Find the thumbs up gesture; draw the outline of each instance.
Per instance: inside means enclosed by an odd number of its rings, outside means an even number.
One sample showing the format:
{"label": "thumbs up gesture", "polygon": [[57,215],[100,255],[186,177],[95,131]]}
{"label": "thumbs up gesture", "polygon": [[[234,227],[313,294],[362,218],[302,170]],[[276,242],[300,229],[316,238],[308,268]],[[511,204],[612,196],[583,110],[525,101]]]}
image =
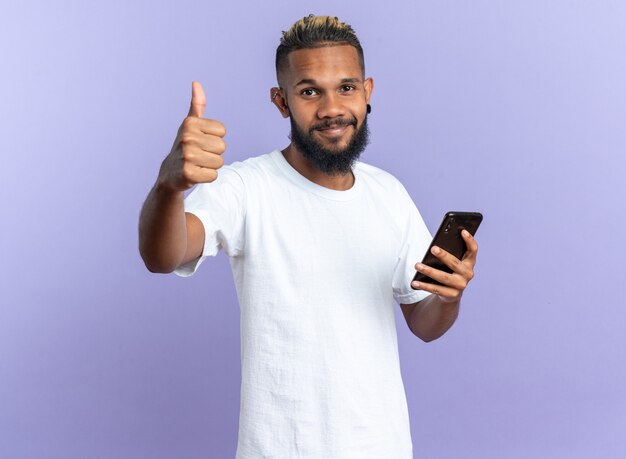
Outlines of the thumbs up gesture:
{"label": "thumbs up gesture", "polygon": [[225,151],[226,145],[223,138],[226,132],[225,126],[219,121],[203,118],[206,102],[206,96],[200,83],[195,81],[192,84],[192,97],[188,115],[183,121],[179,129],[171,151],[161,165],[158,181],[162,187],[175,191],[184,191],[199,183],[206,183],[214,181],[217,177],[217,170],[223,165],[224,161],[221,155]]}

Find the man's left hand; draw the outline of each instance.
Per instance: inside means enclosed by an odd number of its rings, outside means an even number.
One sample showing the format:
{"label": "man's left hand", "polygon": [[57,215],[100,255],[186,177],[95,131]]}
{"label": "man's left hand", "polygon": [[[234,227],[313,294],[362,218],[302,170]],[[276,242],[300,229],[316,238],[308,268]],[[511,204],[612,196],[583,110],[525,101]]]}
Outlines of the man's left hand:
{"label": "man's left hand", "polygon": [[474,275],[474,270],[478,249],[478,245],[473,237],[467,230],[463,230],[461,233],[467,247],[467,250],[461,260],[439,247],[435,246],[431,247],[431,253],[454,272],[450,273],[430,267],[421,263],[415,265],[416,270],[439,282],[444,285],[413,281],[412,286],[416,288],[436,294],[444,302],[458,302],[463,292]]}

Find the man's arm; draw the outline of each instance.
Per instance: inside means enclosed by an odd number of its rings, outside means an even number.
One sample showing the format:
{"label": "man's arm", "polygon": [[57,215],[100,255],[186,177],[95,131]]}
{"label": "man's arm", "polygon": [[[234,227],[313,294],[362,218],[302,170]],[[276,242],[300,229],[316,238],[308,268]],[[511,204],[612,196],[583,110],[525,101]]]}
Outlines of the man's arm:
{"label": "man's arm", "polygon": [[184,192],[174,192],[161,188],[156,184],[150,192],[142,208],[139,225],[139,247],[140,253],[148,270],[155,273],[170,273],[179,266],[200,257],[203,248],[205,236],[203,224],[195,215],[184,212]]}
{"label": "man's arm", "polygon": [[459,313],[461,295],[474,275],[474,269],[478,248],[476,241],[468,231],[462,230],[462,236],[466,243],[468,249],[461,260],[442,249],[438,247],[432,247],[432,253],[454,272],[450,274],[419,263],[415,266],[417,270],[444,284],[440,285],[421,282],[412,282],[414,287],[432,293],[426,298],[416,303],[400,305],[409,329],[418,337],[427,342],[437,339],[445,333],[454,323]]}
{"label": "man's arm", "polygon": [[170,273],[179,266],[197,258],[201,255],[204,244],[205,234],[203,225],[197,217],[184,211],[184,191],[199,183],[213,182],[217,177],[217,171],[223,164],[222,154],[226,148],[223,138],[225,134],[225,127],[218,121],[203,118],[206,99],[202,86],[196,81],[192,85],[192,98],[189,113],[182,123],[171,151],[162,163],[156,183],[150,192],[142,208],[139,224],[139,250],[146,267],[152,272]]}

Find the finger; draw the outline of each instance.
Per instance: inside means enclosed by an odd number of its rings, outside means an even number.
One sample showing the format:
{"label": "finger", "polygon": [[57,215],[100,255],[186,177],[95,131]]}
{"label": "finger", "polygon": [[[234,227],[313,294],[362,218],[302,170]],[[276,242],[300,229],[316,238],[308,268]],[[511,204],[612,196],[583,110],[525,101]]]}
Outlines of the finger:
{"label": "finger", "polygon": [[226,148],[226,144],[223,138],[215,135],[205,135],[186,132],[181,134],[180,142],[181,142],[183,146],[192,149],[197,148],[204,151],[217,154],[222,154]]}
{"label": "finger", "polygon": [[184,155],[185,161],[189,162],[191,165],[206,168],[217,169],[223,166],[224,162],[223,157],[217,154],[212,153],[197,149],[191,149],[188,151],[186,151]]}
{"label": "finger", "polygon": [[418,262],[415,267],[417,271],[446,286],[456,289],[462,290],[466,288],[468,282],[468,278],[456,273],[453,274],[440,270],[434,268]]}
{"label": "finger", "polygon": [[220,137],[224,137],[226,133],[226,128],[223,123],[216,120],[208,119],[199,119],[198,122],[198,127],[200,131],[206,134],[214,135]]}
{"label": "finger", "polygon": [[206,104],[206,97],[202,87],[200,83],[196,81],[192,81],[192,97],[189,111],[188,116],[203,117]]}
{"label": "finger", "polygon": [[461,234],[465,242],[467,247],[467,251],[465,253],[463,257],[463,261],[468,260],[472,261],[474,265],[476,258],[478,249],[478,245],[474,237],[466,230],[462,230]]}
{"label": "finger", "polygon": [[459,290],[452,288],[444,286],[422,282],[413,281],[412,286],[417,289],[423,290],[437,295],[445,299],[452,301],[456,300],[460,297],[461,293]]}
{"label": "finger", "polygon": [[218,121],[204,118],[200,118],[193,116],[187,116],[183,121],[179,129],[179,134],[186,132],[193,134],[195,132],[199,132],[203,134],[213,135],[219,137],[224,137],[226,133],[226,129],[223,123]]}
{"label": "finger", "polygon": [[207,168],[193,165],[195,166],[186,167],[186,172],[185,170],[184,176],[190,184],[204,183],[208,183],[213,181],[217,178],[218,174],[217,170],[212,168]]}
{"label": "finger", "polygon": [[435,256],[455,273],[459,274],[465,278],[469,280],[473,277],[473,268],[474,264],[472,260],[466,261],[462,261],[453,255],[437,246],[433,246],[431,253]]}
{"label": "finger", "polygon": [[431,249],[431,253],[454,272],[458,272],[463,269],[463,267],[460,260],[445,250],[437,246],[433,246]]}

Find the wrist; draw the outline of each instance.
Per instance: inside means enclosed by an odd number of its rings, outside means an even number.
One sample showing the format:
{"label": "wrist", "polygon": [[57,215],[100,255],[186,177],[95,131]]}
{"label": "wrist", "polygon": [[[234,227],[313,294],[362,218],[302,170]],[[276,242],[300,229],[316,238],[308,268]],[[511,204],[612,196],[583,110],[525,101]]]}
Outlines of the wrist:
{"label": "wrist", "polygon": [[184,190],[179,190],[174,187],[166,180],[160,177],[159,177],[156,182],[153,188],[153,192],[157,195],[162,198],[176,198],[180,196],[184,196]]}
{"label": "wrist", "polygon": [[443,305],[451,307],[455,307],[459,305],[461,300],[462,294],[462,292],[455,297],[447,297],[437,294],[435,294],[440,303]]}

